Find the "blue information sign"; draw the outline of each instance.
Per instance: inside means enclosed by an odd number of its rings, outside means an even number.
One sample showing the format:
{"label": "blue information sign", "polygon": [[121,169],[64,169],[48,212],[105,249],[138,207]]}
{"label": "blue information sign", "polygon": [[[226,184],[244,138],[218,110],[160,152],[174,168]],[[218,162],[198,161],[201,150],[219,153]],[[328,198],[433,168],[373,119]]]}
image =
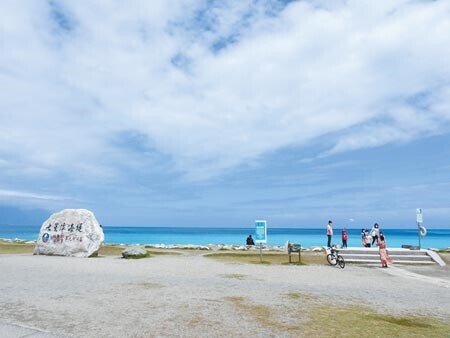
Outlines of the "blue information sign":
{"label": "blue information sign", "polygon": [[256,220],[255,223],[255,243],[259,244],[260,243],[267,243],[267,222],[264,220]]}

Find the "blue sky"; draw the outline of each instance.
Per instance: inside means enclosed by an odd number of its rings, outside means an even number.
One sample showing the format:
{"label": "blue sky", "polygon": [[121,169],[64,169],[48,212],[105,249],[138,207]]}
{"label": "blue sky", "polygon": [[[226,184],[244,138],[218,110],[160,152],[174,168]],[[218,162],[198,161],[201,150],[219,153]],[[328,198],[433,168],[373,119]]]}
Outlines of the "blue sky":
{"label": "blue sky", "polygon": [[384,227],[415,227],[415,208],[423,208],[425,225],[434,228],[450,228],[450,3],[446,1],[365,0],[351,1],[293,1],[265,0],[256,1],[132,1],[128,2],[0,1],[0,224],[40,224],[52,213],[65,208],[86,208],[92,210],[103,225],[192,226],[252,226],[255,219],[267,219],[271,227],[322,227],[332,218],[337,226],[368,227],[376,221]]}

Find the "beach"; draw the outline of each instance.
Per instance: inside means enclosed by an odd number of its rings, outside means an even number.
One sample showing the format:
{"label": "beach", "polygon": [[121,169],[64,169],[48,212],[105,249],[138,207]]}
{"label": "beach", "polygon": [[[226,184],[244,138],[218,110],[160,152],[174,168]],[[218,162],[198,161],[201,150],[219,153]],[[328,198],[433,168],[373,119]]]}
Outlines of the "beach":
{"label": "beach", "polygon": [[113,256],[85,259],[81,258],[46,256],[34,256],[30,254],[0,254],[1,273],[0,278],[0,324],[16,325],[41,330],[55,336],[78,337],[208,337],[212,335],[230,337],[271,337],[325,336],[328,331],[317,324],[305,325],[316,316],[317,309],[359,307],[363,310],[390,316],[421,316],[444,323],[450,322],[450,275],[448,266],[407,267],[397,266],[385,269],[350,264],[344,269],[324,265],[271,265],[228,262],[206,257],[201,250],[185,250],[140,260],[126,260]]}

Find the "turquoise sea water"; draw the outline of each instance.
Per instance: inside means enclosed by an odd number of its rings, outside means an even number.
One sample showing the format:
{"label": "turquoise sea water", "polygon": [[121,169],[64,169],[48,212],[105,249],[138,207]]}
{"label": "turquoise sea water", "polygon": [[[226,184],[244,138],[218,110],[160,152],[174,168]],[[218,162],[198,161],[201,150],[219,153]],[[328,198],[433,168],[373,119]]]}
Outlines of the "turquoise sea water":
{"label": "turquoise sea water", "polygon": [[[202,245],[215,244],[244,245],[246,237],[250,234],[254,235],[254,228],[250,228],[180,227],[104,227],[105,243],[128,244],[185,244]],[[300,243],[303,247],[324,246],[327,242],[326,229],[317,228],[272,228],[268,227],[267,245],[283,246],[288,239],[293,243]],[[384,233],[389,247],[399,247],[404,244],[413,245],[419,245],[417,229],[381,229]],[[0,238],[11,239],[36,240],[39,232],[40,226],[12,226],[0,225]],[[450,248],[450,229],[428,229],[427,236],[421,239],[422,248]],[[347,246],[361,246],[360,233],[361,229],[347,229],[349,237]],[[341,244],[341,229],[335,229],[335,233],[331,243]]]}

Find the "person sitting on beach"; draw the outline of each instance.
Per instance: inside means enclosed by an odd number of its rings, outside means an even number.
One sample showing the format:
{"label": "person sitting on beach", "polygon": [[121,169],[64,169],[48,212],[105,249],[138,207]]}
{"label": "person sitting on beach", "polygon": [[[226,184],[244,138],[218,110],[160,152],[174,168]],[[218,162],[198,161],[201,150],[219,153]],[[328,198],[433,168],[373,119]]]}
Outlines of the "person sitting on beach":
{"label": "person sitting on beach", "polygon": [[249,235],[246,240],[246,245],[255,245],[254,241],[252,237],[252,235]]}
{"label": "person sitting on beach", "polygon": [[388,254],[386,247],[386,244],[384,235],[381,233],[378,240],[377,241],[377,245],[379,248],[380,262],[381,260],[382,267],[386,268],[388,267],[388,263],[392,263],[392,261]]}

